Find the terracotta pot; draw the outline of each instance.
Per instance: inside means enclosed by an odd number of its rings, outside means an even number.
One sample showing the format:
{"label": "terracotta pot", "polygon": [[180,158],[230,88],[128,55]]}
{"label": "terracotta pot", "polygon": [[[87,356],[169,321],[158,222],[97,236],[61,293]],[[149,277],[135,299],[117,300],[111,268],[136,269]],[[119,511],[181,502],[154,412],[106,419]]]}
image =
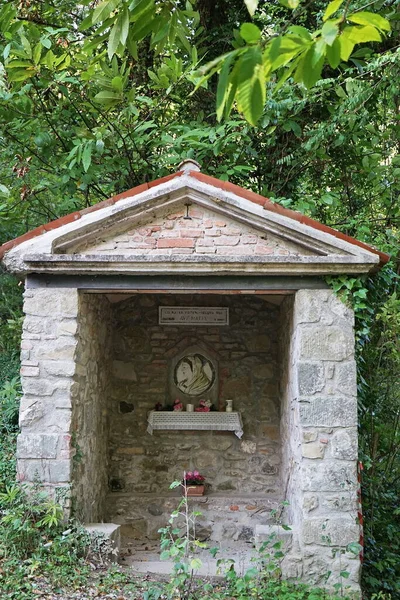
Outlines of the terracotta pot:
{"label": "terracotta pot", "polygon": [[186,489],[187,493],[187,496],[204,496],[205,486],[204,484],[201,485],[188,485]]}

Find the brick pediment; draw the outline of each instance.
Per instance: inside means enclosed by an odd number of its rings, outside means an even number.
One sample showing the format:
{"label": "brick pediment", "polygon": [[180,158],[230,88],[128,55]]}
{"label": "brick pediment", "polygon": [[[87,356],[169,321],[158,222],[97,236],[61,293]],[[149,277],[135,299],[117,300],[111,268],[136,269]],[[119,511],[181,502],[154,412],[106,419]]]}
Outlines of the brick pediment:
{"label": "brick pediment", "polygon": [[10,270],[21,273],[32,273],[91,274],[95,273],[112,274],[214,274],[299,275],[343,273],[365,273],[374,269],[380,260],[379,252],[292,211],[288,211],[253,193],[234,186],[223,189],[218,181],[198,173],[185,172],[154,185],[146,184],[143,190],[131,190],[100,208],[95,207],[62,225],[58,223],[38,237],[27,239],[9,252],[5,261]]}
{"label": "brick pediment", "polygon": [[70,251],[85,255],[129,255],[145,253],[149,256],[174,254],[228,256],[288,256],[311,255],[312,251],[298,244],[280,238],[272,233],[258,229],[242,223],[226,215],[218,214],[208,208],[180,203],[170,212],[154,216],[146,222],[135,226],[131,225],[123,231],[110,234],[106,231],[99,234],[83,245],[71,248]]}

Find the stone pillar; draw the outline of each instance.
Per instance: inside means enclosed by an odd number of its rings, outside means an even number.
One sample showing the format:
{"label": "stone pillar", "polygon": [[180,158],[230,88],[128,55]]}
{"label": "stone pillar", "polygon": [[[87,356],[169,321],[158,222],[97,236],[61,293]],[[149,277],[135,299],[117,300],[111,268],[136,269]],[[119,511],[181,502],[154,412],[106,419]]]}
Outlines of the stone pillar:
{"label": "stone pillar", "polygon": [[[306,581],[331,588],[339,582],[357,595],[359,591],[360,557],[346,550],[349,543],[359,542],[360,532],[357,518],[357,408],[356,367],[354,357],[354,318],[352,310],[348,308],[329,290],[302,290],[296,293],[291,309],[287,300],[282,333],[287,338],[284,360],[282,424],[283,450],[283,486],[288,503],[287,517],[293,527],[294,544],[291,552],[284,561],[287,576],[300,576]],[[348,577],[339,576],[342,571],[349,573]]]}
{"label": "stone pillar", "polygon": [[28,289],[24,296],[24,318],[21,359],[22,363],[21,370],[23,394],[20,409],[20,421],[21,433],[18,438],[17,454],[18,462],[18,479],[23,482],[41,481],[50,492],[59,487],[68,488],[71,476],[72,449],[71,444],[71,410],[74,391],[75,357],[77,341],[78,290],[69,289]]}

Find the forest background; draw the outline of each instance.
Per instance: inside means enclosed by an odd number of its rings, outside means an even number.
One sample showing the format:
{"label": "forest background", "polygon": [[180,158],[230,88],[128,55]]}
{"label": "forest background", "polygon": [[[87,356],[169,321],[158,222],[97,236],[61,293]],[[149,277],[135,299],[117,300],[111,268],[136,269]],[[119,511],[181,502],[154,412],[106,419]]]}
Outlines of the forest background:
{"label": "forest background", "polygon": [[[0,244],[44,223],[97,202],[139,184],[172,173],[183,158],[192,157],[199,161],[204,172],[253,190],[391,254],[390,263],[372,277],[334,279],[329,282],[356,311],[358,365],[360,457],[363,468],[362,482],[365,546],[363,585],[366,596],[400,598],[400,458],[400,346],[399,253],[400,125],[400,17],[398,0],[311,1],[201,0],[106,0],[99,2],[64,0],[22,0],[2,3],[0,10]],[[17,403],[20,391],[18,378],[22,288],[13,277],[0,273],[0,493],[14,477]]]}

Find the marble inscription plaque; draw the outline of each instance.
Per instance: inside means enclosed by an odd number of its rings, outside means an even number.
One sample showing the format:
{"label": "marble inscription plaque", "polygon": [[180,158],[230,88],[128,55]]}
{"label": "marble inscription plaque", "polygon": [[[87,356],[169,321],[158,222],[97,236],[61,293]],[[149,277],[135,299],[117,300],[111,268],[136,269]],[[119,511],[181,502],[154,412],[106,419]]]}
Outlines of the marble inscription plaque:
{"label": "marble inscription plaque", "polygon": [[219,307],[171,307],[166,306],[162,307],[159,307],[159,324],[164,325],[172,324],[175,325],[196,325],[200,326],[215,325],[225,326],[229,324],[229,308]]}

